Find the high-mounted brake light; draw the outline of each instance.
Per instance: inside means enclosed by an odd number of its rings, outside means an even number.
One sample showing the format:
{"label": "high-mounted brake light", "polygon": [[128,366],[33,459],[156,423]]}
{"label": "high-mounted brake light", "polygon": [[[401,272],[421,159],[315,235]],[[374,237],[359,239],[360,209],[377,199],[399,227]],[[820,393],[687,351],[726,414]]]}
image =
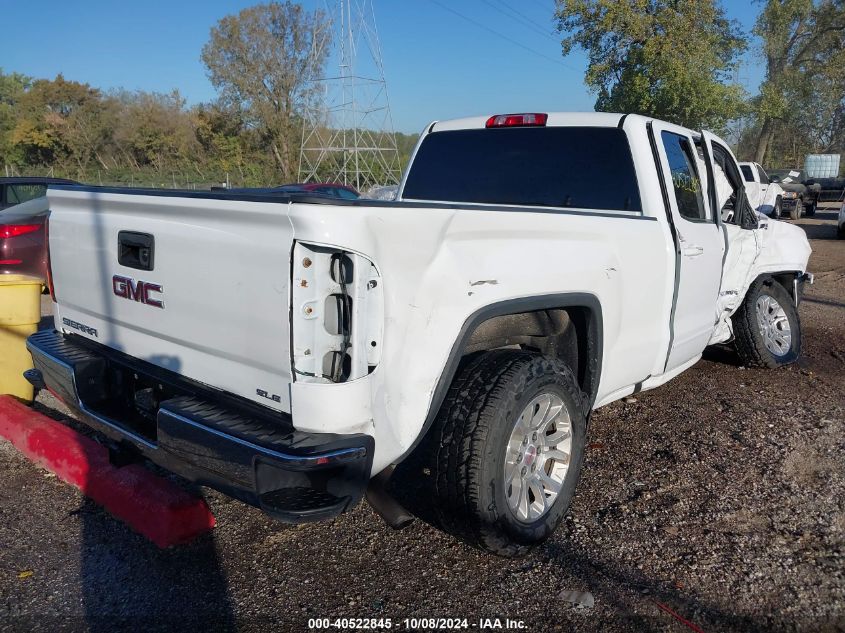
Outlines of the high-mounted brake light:
{"label": "high-mounted brake light", "polygon": [[0,237],[5,238],[10,238],[34,232],[40,229],[41,224],[22,224],[18,225],[0,225]]}
{"label": "high-mounted brake light", "polygon": [[486,123],[486,128],[513,127],[545,126],[547,121],[548,115],[544,113],[522,113],[518,114],[508,114],[491,116]]}

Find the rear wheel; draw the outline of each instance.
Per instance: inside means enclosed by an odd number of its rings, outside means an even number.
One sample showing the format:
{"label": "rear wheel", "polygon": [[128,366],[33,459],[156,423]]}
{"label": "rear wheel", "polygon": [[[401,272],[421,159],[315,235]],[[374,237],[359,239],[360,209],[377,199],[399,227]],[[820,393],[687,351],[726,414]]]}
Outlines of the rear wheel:
{"label": "rear wheel", "polygon": [[561,521],[574,494],[583,457],[586,433],[586,418],[582,408],[583,397],[572,371],[561,361],[518,350],[498,350],[481,354],[463,369],[452,385],[435,424],[430,466],[434,479],[436,508],[440,524],[448,531],[473,545],[499,555],[511,557],[526,554],[532,546],[548,538]]}
{"label": "rear wheel", "polygon": [[782,285],[770,277],[763,277],[752,283],[743,302],[733,318],[736,339],[735,344],[738,353],[746,365],[774,368],[792,363],[798,358],[801,348],[801,329],[799,316],[792,298]]}

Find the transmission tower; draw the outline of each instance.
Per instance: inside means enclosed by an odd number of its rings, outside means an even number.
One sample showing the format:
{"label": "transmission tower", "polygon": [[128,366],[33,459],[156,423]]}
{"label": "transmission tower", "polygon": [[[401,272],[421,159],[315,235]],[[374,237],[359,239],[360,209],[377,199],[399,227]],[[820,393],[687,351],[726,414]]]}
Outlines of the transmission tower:
{"label": "transmission tower", "polygon": [[317,80],[319,96],[306,115],[300,152],[299,177],[302,182],[317,181],[342,183],[363,191],[375,185],[398,184],[401,175],[397,145],[390,110],[381,50],[376,27],[372,0],[337,0],[333,11],[326,0],[327,11],[333,20],[339,72]]}

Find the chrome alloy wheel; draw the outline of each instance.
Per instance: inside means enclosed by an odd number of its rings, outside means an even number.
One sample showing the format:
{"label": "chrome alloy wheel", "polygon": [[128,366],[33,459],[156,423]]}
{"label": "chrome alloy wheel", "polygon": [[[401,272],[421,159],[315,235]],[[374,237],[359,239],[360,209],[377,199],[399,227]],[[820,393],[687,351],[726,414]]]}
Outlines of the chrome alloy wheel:
{"label": "chrome alloy wheel", "polygon": [[562,399],[554,393],[542,393],[532,399],[517,419],[507,445],[504,467],[505,492],[509,507],[519,521],[532,522],[547,514],[560,491],[569,467],[572,448],[572,430],[571,419]]}
{"label": "chrome alloy wheel", "polygon": [[756,300],[756,312],[758,324],[766,348],[776,356],[784,356],[790,351],[792,339],[791,329],[787,315],[779,303],[769,295],[762,294]]}

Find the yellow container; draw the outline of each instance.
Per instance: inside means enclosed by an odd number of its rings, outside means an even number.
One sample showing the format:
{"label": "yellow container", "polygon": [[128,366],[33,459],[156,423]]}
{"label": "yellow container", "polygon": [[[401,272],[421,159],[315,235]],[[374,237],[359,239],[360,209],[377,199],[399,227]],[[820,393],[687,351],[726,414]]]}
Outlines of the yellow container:
{"label": "yellow container", "polygon": [[34,394],[32,385],[23,378],[23,372],[32,367],[32,358],[25,345],[26,338],[37,331],[40,320],[41,294],[43,283],[42,279],[20,275],[0,275],[0,394],[9,394],[31,403]]}

